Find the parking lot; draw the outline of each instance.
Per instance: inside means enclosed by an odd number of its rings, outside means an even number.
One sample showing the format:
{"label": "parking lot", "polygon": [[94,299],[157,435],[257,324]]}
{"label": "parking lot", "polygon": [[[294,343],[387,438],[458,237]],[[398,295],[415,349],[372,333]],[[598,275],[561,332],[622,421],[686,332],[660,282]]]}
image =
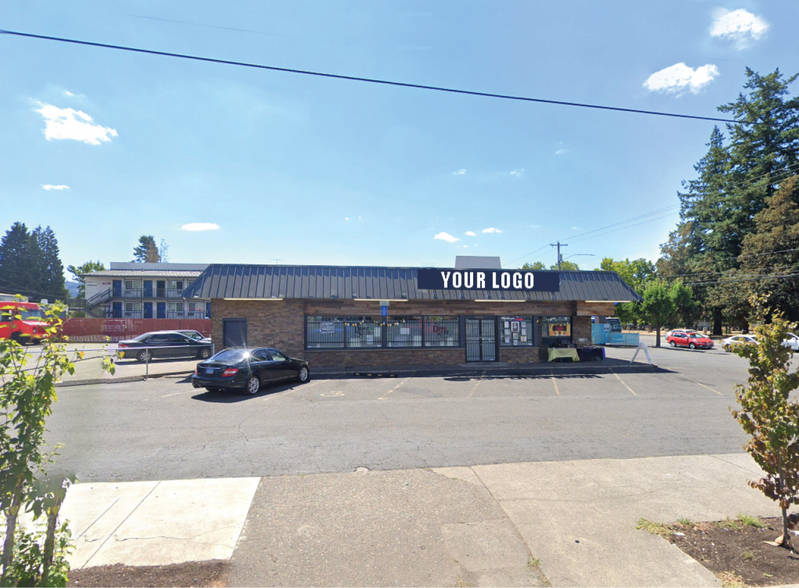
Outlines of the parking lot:
{"label": "parking lot", "polygon": [[[535,374],[497,375],[487,369],[436,377],[350,377],[331,379],[312,378],[311,383],[266,387],[254,396],[194,389],[185,375],[131,382],[59,388],[59,400],[49,421],[50,441],[63,443],[57,463],[57,473],[75,473],[81,481],[143,480],[235,476],[249,476],[352,471],[357,468],[386,469],[593,458],[616,458],[739,452],[746,437],[728,411],[735,404],[733,385],[745,381],[747,362],[722,350],[698,351],[665,348],[649,350],[657,370],[640,363],[631,372],[599,363],[552,368],[543,364]],[[634,349],[609,349],[609,357],[630,359]],[[193,362],[163,362],[175,365]]]}

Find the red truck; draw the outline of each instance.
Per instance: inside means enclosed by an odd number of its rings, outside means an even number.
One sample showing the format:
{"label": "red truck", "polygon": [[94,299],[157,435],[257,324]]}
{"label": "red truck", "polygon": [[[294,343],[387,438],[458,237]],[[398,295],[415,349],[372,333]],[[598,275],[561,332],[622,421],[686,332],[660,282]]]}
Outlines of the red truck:
{"label": "red truck", "polygon": [[35,303],[11,301],[2,301],[0,305],[0,339],[12,339],[21,344],[32,343],[37,344],[50,335],[47,332],[48,325],[43,312],[39,305]]}

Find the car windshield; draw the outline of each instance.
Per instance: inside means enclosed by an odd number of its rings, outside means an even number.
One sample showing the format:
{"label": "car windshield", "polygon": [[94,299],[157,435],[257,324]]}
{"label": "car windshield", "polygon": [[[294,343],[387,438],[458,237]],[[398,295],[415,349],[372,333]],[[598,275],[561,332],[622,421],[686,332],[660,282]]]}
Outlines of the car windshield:
{"label": "car windshield", "polygon": [[145,340],[152,334],[150,333],[147,333],[140,335],[132,339],[134,341],[140,342]]}
{"label": "car windshield", "polygon": [[20,308],[19,313],[23,320],[44,320],[43,312],[39,309],[28,309]]}
{"label": "car windshield", "polygon": [[200,340],[204,338],[201,333],[200,333],[196,331],[192,331],[190,332],[183,332],[182,334],[193,340]]}
{"label": "car windshield", "polygon": [[244,350],[236,349],[227,349],[222,351],[217,354],[212,358],[214,361],[231,362],[237,362],[249,356],[249,352]]}
{"label": "car windshield", "polygon": [[691,333],[688,335],[692,338],[705,338],[701,335],[696,333]]}

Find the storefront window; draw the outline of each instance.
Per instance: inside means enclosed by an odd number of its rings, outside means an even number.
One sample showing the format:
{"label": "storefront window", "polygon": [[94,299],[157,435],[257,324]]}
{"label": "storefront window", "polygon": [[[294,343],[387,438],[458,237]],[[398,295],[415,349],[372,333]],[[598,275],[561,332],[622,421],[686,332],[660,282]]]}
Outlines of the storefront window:
{"label": "storefront window", "polygon": [[344,317],[307,316],[306,319],[306,345],[308,349],[319,348],[344,348],[345,331]]}
{"label": "storefront window", "polygon": [[386,341],[387,347],[422,347],[422,321],[421,317],[388,317],[386,325]]}
{"label": "storefront window", "polygon": [[534,346],[533,317],[504,316],[500,318],[500,345],[503,347]]}
{"label": "storefront window", "polygon": [[568,316],[550,316],[541,318],[542,330],[542,346],[561,345],[566,345],[572,343],[572,317]]}
{"label": "storefront window", "polygon": [[455,316],[444,316],[440,317],[425,317],[424,322],[424,343],[426,347],[456,347],[460,345],[459,336],[459,317]]}
{"label": "storefront window", "polygon": [[346,347],[351,348],[377,348],[382,347],[382,322],[376,322],[381,319],[375,319],[371,317],[347,317],[345,322],[346,336]]}

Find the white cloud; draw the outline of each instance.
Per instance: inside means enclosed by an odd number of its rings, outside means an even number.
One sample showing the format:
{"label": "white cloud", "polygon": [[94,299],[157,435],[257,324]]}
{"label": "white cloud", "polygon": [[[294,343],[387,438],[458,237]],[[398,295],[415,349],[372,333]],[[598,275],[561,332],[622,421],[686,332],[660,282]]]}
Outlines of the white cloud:
{"label": "white cloud", "polygon": [[574,226],[570,229],[573,230],[582,230],[582,229],[576,226]]}
{"label": "white cloud", "polygon": [[181,227],[182,230],[191,231],[200,231],[217,230],[221,227],[214,223],[189,223],[191,224],[186,224]]}
{"label": "white cloud", "polygon": [[722,8],[718,8],[713,14],[714,20],[711,26],[710,31],[711,36],[740,42],[750,39],[757,40],[761,38],[766,32],[769,27],[768,23],[760,17],[753,14],[743,9],[732,11]]}
{"label": "white cloud", "polygon": [[490,228],[483,229],[482,232],[483,233],[501,233],[502,231],[493,227],[488,227]]}
{"label": "white cloud", "polygon": [[460,169],[452,173],[452,175],[465,175],[467,172],[467,170],[465,169]]}
{"label": "white cloud", "polygon": [[104,127],[93,122],[92,118],[86,113],[69,108],[62,109],[52,105],[41,103],[37,103],[42,107],[35,111],[44,117],[46,125],[45,136],[47,140],[74,140],[98,146],[101,142],[109,142],[111,138],[118,136],[117,130],[108,127]]}
{"label": "white cloud", "polygon": [[350,220],[349,217],[345,217],[345,221],[349,221]]}
{"label": "white cloud", "polygon": [[654,73],[644,82],[643,86],[651,91],[682,94],[687,91],[697,93],[713,80],[720,72],[714,64],[707,64],[694,69],[681,62]]}
{"label": "white cloud", "polygon": [[519,169],[515,169],[510,172],[510,175],[517,177],[522,177],[524,174],[524,169],[522,168],[517,168]]}
{"label": "white cloud", "polygon": [[472,231],[467,231],[465,234],[465,235],[473,237],[477,235]]}
{"label": "white cloud", "polygon": [[445,232],[440,232],[434,236],[434,239],[446,241],[450,243],[454,243],[460,240],[460,239],[453,236]]}
{"label": "white cloud", "polygon": [[65,185],[56,185],[44,184],[46,185],[42,185],[42,188],[47,191],[54,190],[69,190],[70,188],[69,186]]}
{"label": "white cloud", "polygon": [[536,224],[534,225],[529,225],[530,228],[540,228],[541,225]]}
{"label": "white cloud", "polygon": [[561,148],[555,152],[556,155],[560,155],[565,154],[569,152],[569,149]]}

